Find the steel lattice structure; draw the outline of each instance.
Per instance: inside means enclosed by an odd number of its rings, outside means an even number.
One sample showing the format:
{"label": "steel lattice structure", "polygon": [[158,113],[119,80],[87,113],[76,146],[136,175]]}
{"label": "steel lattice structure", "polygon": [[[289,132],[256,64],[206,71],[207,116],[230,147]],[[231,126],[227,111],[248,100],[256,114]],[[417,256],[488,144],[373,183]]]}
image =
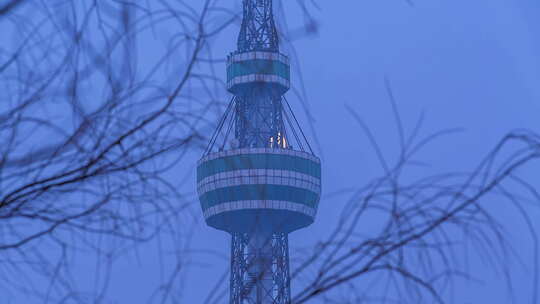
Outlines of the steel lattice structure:
{"label": "steel lattice structure", "polygon": [[[290,303],[290,291],[288,253],[288,235],[285,233],[276,233],[271,235],[269,240],[262,239],[259,245],[254,238],[252,233],[235,233],[232,235],[231,258],[231,282],[230,286],[231,290],[230,301],[231,304],[240,304],[247,303],[254,304],[263,303]],[[263,272],[255,268],[260,266],[271,271]]]}
{"label": "steel lattice structure", "polygon": [[288,57],[280,53],[277,32],[273,15],[272,0],[243,0],[243,19],[238,42],[238,50],[229,55],[227,67],[227,89],[234,95],[197,167],[197,180],[199,197],[207,225],[228,232],[232,235],[231,256],[230,304],[288,304],[291,300],[290,291],[288,233],[307,226],[314,221],[321,193],[321,162],[313,153],[284,95],[290,86],[290,69]]}
{"label": "steel lattice structure", "polygon": [[277,52],[279,51],[278,36],[273,16],[272,0],[243,0],[243,19],[238,41],[238,52],[264,51]]}

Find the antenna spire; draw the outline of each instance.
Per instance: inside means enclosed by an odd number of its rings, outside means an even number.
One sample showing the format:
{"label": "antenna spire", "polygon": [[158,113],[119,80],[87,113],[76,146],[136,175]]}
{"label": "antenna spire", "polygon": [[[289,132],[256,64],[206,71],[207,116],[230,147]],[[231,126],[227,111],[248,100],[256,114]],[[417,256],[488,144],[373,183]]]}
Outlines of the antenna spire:
{"label": "antenna spire", "polygon": [[242,53],[245,52],[258,51],[279,52],[279,41],[273,14],[272,0],[243,0],[243,19],[238,40],[238,52]]}

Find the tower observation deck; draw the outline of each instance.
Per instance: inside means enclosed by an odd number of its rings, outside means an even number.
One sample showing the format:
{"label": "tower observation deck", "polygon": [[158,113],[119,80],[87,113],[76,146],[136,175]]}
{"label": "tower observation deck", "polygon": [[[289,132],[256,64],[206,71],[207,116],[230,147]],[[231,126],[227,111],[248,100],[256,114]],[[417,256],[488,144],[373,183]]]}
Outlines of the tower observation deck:
{"label": "tower observation deck", "polygon": [[290,289],[288,234],[309,225],[314,221],[321,193],[321,167],[319,158],[315,156],[298,123],[284,94],[290,89],[290,68],[288,56],[280,53],[278,36],[273,16],[272,0],[243,0],[243,19],[238,40],[238,49],[227,57],[227,89],[233,96],[197,167],[197,189],[206,223],[210,226],[230,233],[232,237],[231,252],[230,304],[287,304],[291,302]]}

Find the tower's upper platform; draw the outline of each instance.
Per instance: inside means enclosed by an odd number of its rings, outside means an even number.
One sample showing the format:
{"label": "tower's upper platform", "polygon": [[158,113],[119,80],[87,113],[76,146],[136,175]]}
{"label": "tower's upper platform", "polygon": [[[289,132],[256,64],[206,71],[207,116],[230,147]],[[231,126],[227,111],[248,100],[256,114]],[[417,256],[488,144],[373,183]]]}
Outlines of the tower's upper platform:
{"label": "tower's upper platform", "polygon": [[253,51],[252,52],[236,53],[231,54],[228,58],[227,65],[227,89],[232,93],[236,95],[241,95],[246,94],[253,89],[265,89],[270,91],[272,95],[283,95],[290,87],[290,68],[288,56],[275,52]]}

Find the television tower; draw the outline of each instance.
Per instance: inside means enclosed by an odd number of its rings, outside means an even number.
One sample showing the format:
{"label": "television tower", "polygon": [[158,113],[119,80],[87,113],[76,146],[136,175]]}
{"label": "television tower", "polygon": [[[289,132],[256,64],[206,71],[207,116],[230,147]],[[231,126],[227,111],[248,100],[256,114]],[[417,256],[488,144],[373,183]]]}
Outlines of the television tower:
{"label": "television tower", "polygon": [[198,193],[206,223],[210,226],[230,233],[232,237],[231,251],[230,304],[291,304],[290,288],[288,234],[309,225],[314,221],[321,193],[321,167],[319,158],[314,155],[284,95],[290,87],[290,67],[288,57],[280,53],[278,36],[273,16],[272,0],[243,0],[243,18],[236,51],[230,54],[227,61],[227,90],[234,95],[197,166],[197,183]]}

